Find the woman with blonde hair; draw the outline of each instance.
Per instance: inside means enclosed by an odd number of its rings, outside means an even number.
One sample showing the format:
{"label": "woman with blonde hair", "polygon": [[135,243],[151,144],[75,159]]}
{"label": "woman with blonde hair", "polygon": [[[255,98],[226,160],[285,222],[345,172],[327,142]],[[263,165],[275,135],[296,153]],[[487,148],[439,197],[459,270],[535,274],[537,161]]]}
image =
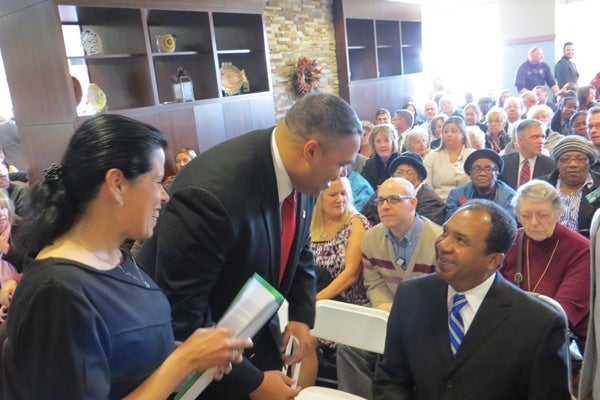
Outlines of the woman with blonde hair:
{"label": "woman with blonde hair", "polygon": [[355,304],[364,304],[368,302],[360,276],[362,272],[360,246],[364,235],[370,226],[366,217],[359,213],[353,205],[350,184],[347,178],[343,177],[331,182],[330,186],[321,192],[316,201],[311,223],[311,248],[315,256],[316,264],[327,270],[333,279],[330,284],[318,291],[316,300],[331,299],[338,296],[344,301]]}
{"label": "woman with blonde hair", "polygon": [[441,199],[445,201],[451,189],[455,188],[470,181],[469,175],[464,172],[464,163],[468,155],[474,151],[470,143],[469,138],[466,132],[466,126],[464,120],[459,117],[449,117],[442,126],[442,140],[439,148],[431,151],[424,159],[424,165],[427,171],[427,176],[426,181],[434,190]]}
{"label": "woman with blonde hair", "polygon": [[[343,177],[331,182],[330,186],[321,192],[316,201],[311,223],[311,249],[315,255],[315,263],[318,269],[317,295],[315,300],[334,299],[354,304],[363,305],[368,303],[362,277],[361,248],[363,236],[370,227],[367,218],[356,210],[352,203],[352,194],[348,178]],[[314,385],[318,368],[318,361],[316,351],[303,359],[302,372],[299,381],[302,386]],[[322,352],[329,358],[334,358],[335,346],[332,342],[322,342]],[[315,338],[314,342],[315,350],[319,343]]]}
{"label": "woman with blonde hair", "polygon": [[170,175],[163,181],[163,185],[168,188],[174,179],[177,173],[188,163],[193,159],[197,157],[197,153],[192,149],[188,147],[179,148],[175,154],[175,175]]}
{"label": "woman with blonde hair", "polygon": [[390,177],[388,169],[390,163],[398,154],[398,134],[394,125],[387,123],[375,125],[372,130],[369,138],[369,142],[374,156],[365,163],[362,174],[375,190],[385,180]]}

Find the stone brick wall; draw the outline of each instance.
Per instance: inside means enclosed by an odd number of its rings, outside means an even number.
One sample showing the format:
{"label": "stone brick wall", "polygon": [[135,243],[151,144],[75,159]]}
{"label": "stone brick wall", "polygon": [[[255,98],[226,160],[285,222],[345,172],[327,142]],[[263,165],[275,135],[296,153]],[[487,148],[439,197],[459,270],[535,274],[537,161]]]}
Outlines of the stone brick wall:
{"label": "stone brick wall", "polygon": [[292,85],[292,75],[299,57],[304,56],[310,59],[316,59],[319,66],[322,70],[319,91],[337,94],[339,90],[332,10],[332,0],[267,0],[264,15],[270,54],[271,70],[276,117],[278,119],[284,116],[286,111],[290,108],[299,97],[295,92]]}

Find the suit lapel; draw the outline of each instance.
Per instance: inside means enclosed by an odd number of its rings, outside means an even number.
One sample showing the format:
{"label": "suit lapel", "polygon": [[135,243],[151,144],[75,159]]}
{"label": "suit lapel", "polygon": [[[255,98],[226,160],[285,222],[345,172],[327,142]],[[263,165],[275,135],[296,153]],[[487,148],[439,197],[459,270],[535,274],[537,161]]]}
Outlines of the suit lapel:
{"label": "suit lapel", "polygon": [[268,276],[264,278],[272,284],[277,286],[279,277],[279,262],[281,255],[281,232],[280,234],[281,218],[279,208],[279,203],[275,172],[273,162],[273,158],[270,145],[272,130],[255,142],[256,165],[258,165],[257,174],[258,189],[262,197],[262,202],[261,206],[263,222],[265,226],[266,238],[265,243],[260,243],[259,246],[264,246],[269,255]]}
{"label": "suit lapel", "polygon": [[505,183],[514,188],[516,188],[518,184],[518,180],[517,175],[518,177],[519,159],[518,152],[514,152],[508,154],[504,156],[505,167],[501,177]]}
{"label": "suit lapel", "polygon": [[541,157],[537,156],[533,171],[532,170],[532,175],[531,179],[535,179],[543,175],[540,171],[543,170],[543,164],[544,160]]}
{"label": "suit lapel", "polygon": [[447,294],[448,288],[447,283],[436,277],[434,285],[429,286],[430,292],[428,298],[430,299],[427,304],[431,308],[423,314],[432,325],[424,331],[433,332],[434,342],[432,344],[440,356],[434,358],[447,365],[450,361],[451,355],[449,338],[448,319]]}
{"label": "suit lapel", "polygon": [[512,302],[507,292],[507,287],[508,283],[496,273],[495,280],[483,301],[463,340],[461,345],[450,365],[450,372],[462,366],[476,350],[488,340],[509,315],[512,306]]}

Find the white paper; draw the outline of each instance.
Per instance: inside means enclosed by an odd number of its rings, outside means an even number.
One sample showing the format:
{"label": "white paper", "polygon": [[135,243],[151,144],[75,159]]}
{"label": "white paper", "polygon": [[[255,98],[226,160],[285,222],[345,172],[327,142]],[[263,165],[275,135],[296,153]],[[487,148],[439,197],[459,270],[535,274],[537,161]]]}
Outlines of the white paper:
{"label": "white paper", "polygon": [[[283,296],[258,274],[254,274],[242,288],[218,323],[216,327],[225,327],[233,329],[236,337],[250,337],[254,336],[279,308],[283,301]],[[182,384],[182,388],[173,400],[194,400],[212,381],[216,368],[212,368],[203,372],[194,373]]]}

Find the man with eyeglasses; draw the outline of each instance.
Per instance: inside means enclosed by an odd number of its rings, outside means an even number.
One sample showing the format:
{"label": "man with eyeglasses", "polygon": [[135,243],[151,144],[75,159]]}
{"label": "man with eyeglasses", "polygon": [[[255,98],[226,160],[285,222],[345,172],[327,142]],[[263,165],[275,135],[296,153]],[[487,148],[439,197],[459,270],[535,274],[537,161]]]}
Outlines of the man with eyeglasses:
{"label": "man with eyeglasses", "polygon": [[502,171],[504,166],[502,159],[495,151],[488,149],[479,149],[470,154],[467,158],[464,165],[465,172],[470,176],[471,182],[465,184],[451,190],[446,201],[445,212],[445,219],[448,220],[454,213],[459,208],[469,200],[474,199],[486,199],[492,201],[506,209],[512,215],[514,215],[514,209],[511,204],[511,200],[515,194],[515,190],[503,182],[498,180],[497,177]]}
{"label": "man with eyeglasses", "polygon": [[596,190],[600,187],[600,175],[591,172],[590,167],[597,161],[598,153],[592,142],[580,136],[573,135],[566,137],[557,143],[552,153],[553,158],[557,161],[557,169],[544,179],[558,189],[564,209],[559,219],[559,223],[589,238],[589,231],[593,215],[596,209],[600,207],[600,190]]}
{"label": "man with eyeglasses", "polygon": [[587,112],[586,121],[587,133],[590,139],[596,148],[596,150],[600,152],[600,107],[591,107]]}
{"label": "man with eyeglasses", "polygon": [[[444,222],[444,203],[434,190],[424,181],[427,176],[427,171],[424,167],[422,157],[417,153],[407,151],[401,154],[390,162],[389,168],[389,172],[392,177],[397,177],[405,179],[412,183],[415,189],[415,196],[417,200],[416,213],[427,218],[433,222],[440,225]],[[377,193],[375,193],[362,208],[361,213],[367,217],[372,226],[376,225],[380,222],[377,203]]]}
{"label": "man with eyeglasses", "polygon": [[[405,178],[389,178],[380,185],[377,191],[377,206],[381,223],[375,226],[365,234],[361,246],[364,283],[371,306],[389,312],[397,286],[403,280],[435,272],[435,250],[434,243],[436,238],[441,232],[441,227],[416,212],[417,201],[414,186]],[[338,389],[369,399],[372,398],[371,387],[378,356],[377,354],[354,348],[340,345],[337,352]]]}

